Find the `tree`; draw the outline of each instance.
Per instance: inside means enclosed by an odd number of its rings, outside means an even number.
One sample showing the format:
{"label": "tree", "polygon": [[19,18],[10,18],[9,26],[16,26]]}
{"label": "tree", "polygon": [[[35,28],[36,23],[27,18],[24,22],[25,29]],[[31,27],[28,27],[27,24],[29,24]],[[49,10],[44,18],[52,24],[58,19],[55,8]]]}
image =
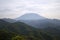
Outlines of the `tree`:
{"label": "tree", "polygon": [[21,36],[16,36],[11,39],[13,40],[26,40],[25,37]]}

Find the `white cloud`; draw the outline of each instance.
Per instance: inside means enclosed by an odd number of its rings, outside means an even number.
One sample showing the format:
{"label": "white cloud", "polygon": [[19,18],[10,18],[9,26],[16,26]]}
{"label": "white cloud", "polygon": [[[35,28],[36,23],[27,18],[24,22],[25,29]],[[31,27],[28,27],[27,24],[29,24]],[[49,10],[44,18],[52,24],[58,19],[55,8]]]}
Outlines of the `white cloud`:
{"label": "white cloud", "polygon": [[4,18],[7,17],[11,18],[15,18],[24,14],[28,12],[30,12],[37,13],[46,17],[53,18],[59,18],[60,16],[56,16],[59,15],[60,15],[60,0],[0,0],[0,16],[1,14],[0,18]]}

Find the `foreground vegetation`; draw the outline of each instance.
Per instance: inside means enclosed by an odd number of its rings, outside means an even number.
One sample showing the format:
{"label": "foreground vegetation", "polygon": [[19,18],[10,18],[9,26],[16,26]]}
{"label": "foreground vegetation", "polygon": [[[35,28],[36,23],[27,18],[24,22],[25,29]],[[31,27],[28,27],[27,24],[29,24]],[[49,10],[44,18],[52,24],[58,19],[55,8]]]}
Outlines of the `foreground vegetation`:
{"label": "foreground vegetation", "polygon": [[[32,27],[24,23],[20,22],[10,23],[3,20],[0,20],[0,40],[60,40],[60,35],[58,36],[54,35],[53,36],[51,32],[46,32],[42,30]],[[55,34],[55,33],[54,32],[54,34]]]}

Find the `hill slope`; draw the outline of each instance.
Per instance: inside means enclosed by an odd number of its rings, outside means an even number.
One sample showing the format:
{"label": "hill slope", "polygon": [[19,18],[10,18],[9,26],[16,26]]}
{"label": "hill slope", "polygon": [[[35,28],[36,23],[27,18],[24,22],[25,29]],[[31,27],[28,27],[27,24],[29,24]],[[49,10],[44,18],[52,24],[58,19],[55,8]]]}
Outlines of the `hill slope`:
{"label": "hill slope", "polygon": [[[26,39],[26,40],[53,40],[53,37],[51,35],[48,35],[48,33],[43,32],[43,31],[30,26],[24,23],[21,22],[9,23],[2,20],[0,20],[0,27],[1,29],[0,30],[4,30],[4,31],[7,31],[8,33],[14,33],[16,35],[16,34],[20,36],[21,34],[23,37],[27,37],[27,38],[25,38],[24,40]],[[2,28],[1,27],[2,27]],[[10,34],[9,35],[10,35]],[[4,36],[3,36],[4,37]],[[20,37],[19,38],[20,38]],[[22,39],[21,40],[22,40]]]}

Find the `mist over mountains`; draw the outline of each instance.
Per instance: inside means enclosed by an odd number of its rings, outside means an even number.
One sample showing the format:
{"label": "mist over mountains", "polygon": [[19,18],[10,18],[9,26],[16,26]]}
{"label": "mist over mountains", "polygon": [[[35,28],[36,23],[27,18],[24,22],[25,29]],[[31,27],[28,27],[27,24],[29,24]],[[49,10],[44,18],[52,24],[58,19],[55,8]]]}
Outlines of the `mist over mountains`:
{"label": "mist over mountains", "polygon": [[60,20],[56,19],[50,19],[37,15],[39,14],[29,13],[31,14],[26,14],[21,16],[21,17],[16,18],[17,21],[23,22],[31,26],[38,28],[45,28],[46,26],[50,27],[48,26],[54,26],[55,27],[60,26]]}
{"label": "mist over mountains", "polygon": [[9,19],[5,18],[3,20],[11,23],[18,22],[22,22],[34,27],[39,28],[46,28],[48,26],[49,27],[53,27],[51,26],[55,27],[60,26],[60,20],[56,19],[50,19],[46,18],[34,13],[29,13],[25,14],[15,19],[11,19],[7,18]]}
{"label": "mist over mountains", "polygon": [[[60,40],[60,20],[57,19],[49,19],[38,15],[39,14],[29,13],[29,14],[25,14],[20,17],[19,17],[15,19],[9,19],[9,18],[0,19],[0,30],[3,30],[2,32],[6,33],[5,31],[7,31],[8,35],[12,35],[12,34],[17,35],[19,36],[19,39],[21,36],[20,35],[22,35],[23,36],[21,40],[24,38],[26,38],[26,40],[30,39],[29,40]],[[6,38],[3,35],[4,39]],[[13,36],[13,38],[17,36]],[[8,40],[7,38],[6,40]],[[11,34],[11,33],[13,33]],[[11,38],[9,37],[9,38]],[[55,39],[55,38],[57,38]],[[1,32],[1,31],[0,32]],[[5,35],[6,35],[6,34]],[[27,37],[27,38],[26,37]],[[3,39],[3,38],[2,38]],[[25,40],[25,39],[24,39]]]}
{"label": "mist over mountains", "polygon": [[15,22],[13,23],[7,22],[2,19],[0,19],[0,40],[53,40],[55,38],[51,36],[53,35],[47,35],[50,33],[46,33],[42,31],[41,30],[28,25],[22,22]]}
{"label": "mist over mountains", "polygon": [[60,20],[56,19],[50,19],[46,18],[34,13],[29,13],[25,14],[15,19],[11,19],[7,18],[9,19],[5,18],[3,20],[11,23],[18,22],[22,22],[27,24],[36,28],[46,28],[48,26],[49,27],[53,27],[51,26],[55,27],[60,26]]}

